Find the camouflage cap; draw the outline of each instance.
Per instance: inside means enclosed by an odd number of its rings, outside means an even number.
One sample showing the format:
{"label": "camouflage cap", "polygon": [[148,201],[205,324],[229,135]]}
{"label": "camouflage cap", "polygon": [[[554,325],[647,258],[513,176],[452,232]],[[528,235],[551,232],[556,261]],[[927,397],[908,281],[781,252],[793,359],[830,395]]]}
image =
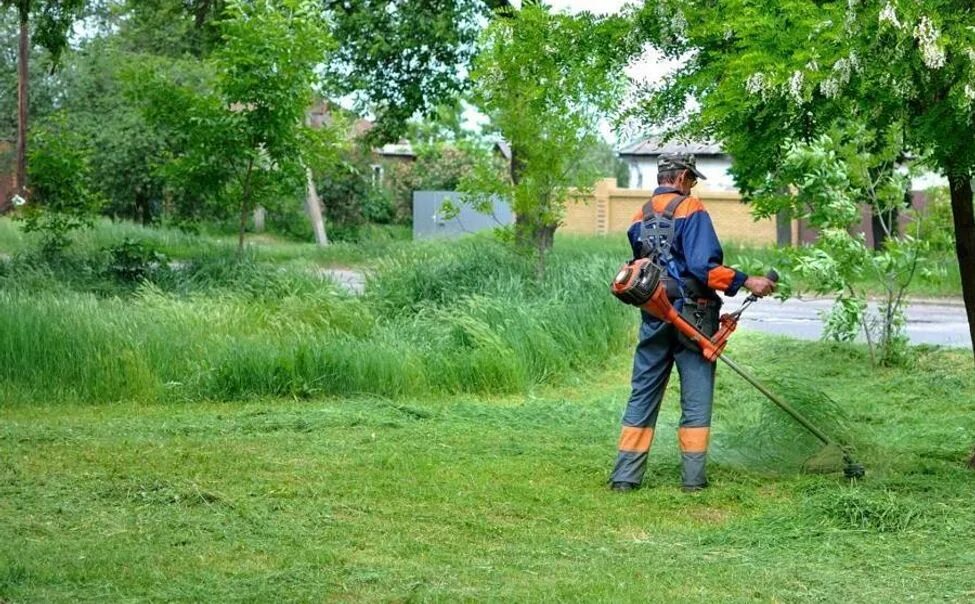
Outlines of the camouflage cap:
{"label": "camouflage cap", "polygon": [[658,166],[658,171],[683,170],[689,170],[700,180],[706,180],[706,178],[696,167],[696,160],[693,154],[671,153],[659,155],[657,164]]}

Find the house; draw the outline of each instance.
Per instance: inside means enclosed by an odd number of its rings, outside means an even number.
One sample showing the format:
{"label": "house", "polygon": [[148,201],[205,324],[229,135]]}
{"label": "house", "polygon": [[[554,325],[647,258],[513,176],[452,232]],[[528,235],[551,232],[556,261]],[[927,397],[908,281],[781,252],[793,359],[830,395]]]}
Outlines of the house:
{"label": "house", "polygon": [[660,137],[650,137],[625,146],[619,150],[618,157],[629,166],[629,189],[654,189],[657,185],[657,161],[660,155],[676,153],[693,154],[696,159],[698,169],[708,178],[699,185],[709,190],[717,191],[736,192],[737,188],[730,172],[732,158],[722,150],[719,144],[711,142],[689,142],[665,141]]}
{"label": "house", "polygon": [[[731,173],[732,157],[723,151],[719,143],[711,142],[696,142],[666,141],[660,136],[652,136],[622,147],[618,153],[619,158],[629,166],[629,189],[652,189],[656,187],[657,161],[661,154],[674,153],[693,154],[697,161],[697,167],[708,179],[699,183],[700,188],[715,191],[738,192]],[[911,192],[922,192],[934,187],[947,186],[947,181],[939,175],[928,172],[913,177],[911,181]]]}

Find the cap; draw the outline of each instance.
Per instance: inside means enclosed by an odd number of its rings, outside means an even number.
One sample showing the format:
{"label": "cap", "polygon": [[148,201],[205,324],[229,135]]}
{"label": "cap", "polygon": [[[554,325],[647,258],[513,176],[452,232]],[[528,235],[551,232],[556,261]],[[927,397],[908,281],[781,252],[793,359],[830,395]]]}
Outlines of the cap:
{"label": "cap", "polygon": [[706,180],[706,178],[696,167],[696,160],[693,154],[667,153],[669,154],[661,154],[658,159],[658,171],[681,170],[689,170],[700,180]]}

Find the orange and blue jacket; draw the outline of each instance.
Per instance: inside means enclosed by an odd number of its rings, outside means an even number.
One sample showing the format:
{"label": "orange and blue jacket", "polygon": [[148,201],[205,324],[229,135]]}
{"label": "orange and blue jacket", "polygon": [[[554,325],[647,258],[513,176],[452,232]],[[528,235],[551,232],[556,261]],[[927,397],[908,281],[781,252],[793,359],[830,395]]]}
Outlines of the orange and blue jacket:
{"label": "orange and blue jacket", "polygon": [[[693,277],[712,290],[721,290],[728,296],[734,296],[743,285],[747,277],[745,273],[723,265],[723,252],[710,218],[699,198],[690,196],[680,204],[675,213],[672,252],[677,269],[682,278]],[[635,258],[642,257],[641,224],[643,219],[642,208],[634,217],[627,234]],[[654,212],[662,213],[670,201],[680,193],[677,189],[666,186],[656,187],[652,199]]]}

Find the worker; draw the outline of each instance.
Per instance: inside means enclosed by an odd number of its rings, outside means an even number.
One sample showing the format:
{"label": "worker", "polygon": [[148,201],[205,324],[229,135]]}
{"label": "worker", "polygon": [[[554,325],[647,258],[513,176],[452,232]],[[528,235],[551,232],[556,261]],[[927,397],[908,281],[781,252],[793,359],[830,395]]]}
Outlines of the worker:
{"label": "worker", "polygon": [[[697,168],[694,156],[687,154],[662,154],[658,160],[658,185],[651,199],[634,218],[627,235],[635,258],[650,257],[668,273],[668,296],[680,313],[710,337],[717,330],[720,301],[716,289],[732,297],[743,287],[762,298],[774,291],[775,283],[766,277],[748,275],[723,264],[723,253],[712,223],[700,199],[691,195],[692,188],[705,177]],[[613,491],[632,491],[641,485],[661,403],[673,365],[677,364],[681,389],[681,414],[678,437],[682,466],[682,488],[686,491],[699,491],[708,485],[705,465],[709,439],[716,366],[704,358],[696,346],[673,326],[642,310],[642,321],[634,357],[631,394],[623,417],[617,459],[609,481]]]}

